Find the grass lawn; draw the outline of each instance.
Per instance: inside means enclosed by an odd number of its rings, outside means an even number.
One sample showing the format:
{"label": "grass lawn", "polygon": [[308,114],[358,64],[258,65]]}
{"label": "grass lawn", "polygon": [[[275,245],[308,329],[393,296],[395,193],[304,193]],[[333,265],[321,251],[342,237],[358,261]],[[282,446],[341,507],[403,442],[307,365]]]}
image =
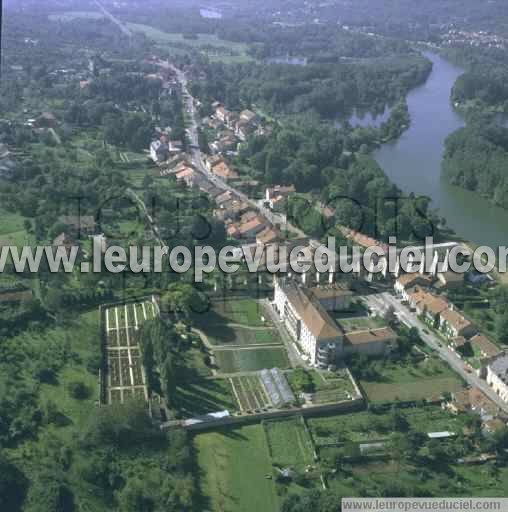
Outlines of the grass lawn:
{"label": "grass lawn", "polygon": [[216,512],[277,512],[279,508],[273,480],[265,477],[272,474],[272,468],[265,434],[262,426],[258,424],[237,429],[225,429],[220,432],[201,434],[195,437],[194,443],[199,469],[199,478],[202,501],[198,510]]}
{"label": "grass lawn", "polygon": [[346,332],[352,332],[378,328],[385,327],[386,325],[382,318],[365,316],[360,317],[342,318],[337,319],[339,323]]}
{"label": "grass lawn", "polygon": [[226,325],[212,324],[207,326],[200,324],[199,327],[207,336],[213,345],[242,345],[265,344],[282,344],[276,331],[270,329],[262,330],[256,330],[244,328],[236,326],[234,327]]}
{"label": "grass lawn", "polygon": [[211,343],[215,345],[247,345],[268,343],[273,344],[282,344],[280,338],[270,322],[264,316],[264,311],[258,302],[252,299],[241,299],[233,301],[222,301],[213,303],[210,310],[202,314],[196,314],[193,319],[197,328],[203,331],[208,337]]}
{"label": "grass lawn", "polygon": [[24,228],[24,217],[18,214],[8,212],[0,208],[0,246],[4,245],[15,246],[19,248],[23,247],[26,243],[27,234]]}
{"label": "grass lawn", "polygon": [[226,373],[232,373],[252,371],[256,371],[264,369],[270,369],[276,367],[284,370],[290,366],[288,357],[285,348],[259,348],[261,349],[243,350],[231,350],[215,351],[216,360],[221,372]]}
{"label": "grass lawn", "polygon": [[306,431],[301,417],[295,417],[278,421],[267,421],[263,423],[267,437],[270,453],[273,463],[279,467],[292,467],[302,469],[314,462],[312,441]]}
{"label": "grass lawn", "polygon": [[197,34],[197,39],[185,39],[181,33],[169,33],[158,29],[149,25],[133,23],[128,22],[124,24],[134,32],[140,32],[144,34],[159,46],[165,48],[174,46],[178,53],[185,51],[185,47],[200,50],[212,60],[223,61],[229,63],[235,63],[248,62],[254,60],[247,54],[248,44],[222,40],[213,34]]}
{"label": "grass lawn", "polygon": [[407,401],[425,399],[438,399],[444,392],[454,392],[463,388],[462,380],[444,363],[437,358],[428,358],[419,362],[413,361],[408,362],[404,361],[382,362],[375,366],[378,376],[373,380],[360,379],[360,383],[370,401],[379,402],[400,400]]}
{"label": "grass lawn", "polygon": [[263,312],[261,305],[255,299],[236,299],[238,300],[223,301],[214,303],[212,307],[212,312],[220,318],[211,320],[213,321],[246,325],[251,327],[264,326],[268,323],[262,320]]}
{"label": "grass lawn", "polygon": [[64,13],[48,15],[49,21],[55,21],[66,22],[73,21],[77,19],[83,19],[95,20],[104,18],[104,14],[100,12],[96,11],[69,11]]}

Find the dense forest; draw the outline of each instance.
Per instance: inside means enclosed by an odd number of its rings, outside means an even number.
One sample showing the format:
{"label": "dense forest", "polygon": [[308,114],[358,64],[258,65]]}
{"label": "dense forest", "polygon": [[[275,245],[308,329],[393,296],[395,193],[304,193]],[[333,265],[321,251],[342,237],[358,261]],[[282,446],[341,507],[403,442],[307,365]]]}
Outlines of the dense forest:
{"label": "dense forest", "polygon": [[364,63],[312,64],[305,66],[279,65],[261,65],[249,64],[233,66],[226,66],[219,64],[209,64],[205,70],[207,77],[206,81],[192,83],[192,93],[205,100],[217,99],[224,102],[228,108],[235,110],[244,106],[257,105],[273,113],[285,113],[292,114],[306,112],[312,109],[324,118],[344,117],[355,108],[382,110],[385,104],[392,104],[406,95],[409,90],[425,81],[431,70],[431,62],[417,55],[391,59],[375,59]]}
{"label": "dense forest", "polygon": [[446,148],[443,163],[443,175],[450,183],[479,193],[489,198],[496,204],[504,208],[508,208],[508,175],[506,171],[508,163],[508,129],[501,126],[494,120],[481,117],[469,121],[466,127],[458,130],[448,137],[445,144]]}

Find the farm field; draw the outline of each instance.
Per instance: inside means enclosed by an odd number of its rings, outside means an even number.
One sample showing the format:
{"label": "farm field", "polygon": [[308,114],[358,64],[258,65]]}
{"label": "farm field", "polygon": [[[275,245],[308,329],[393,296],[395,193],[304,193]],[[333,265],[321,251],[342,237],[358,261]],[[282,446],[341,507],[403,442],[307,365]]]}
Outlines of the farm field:
{"label": "farm field", "polygon": [[127,400],[133,398],[147,399],[148,396],[138,337],[139,327],[146,321],[159,315],[153,300],[146,301],[107,308],[104,315],[105,323],[107,362],[106,388],[108,403],[119,402],[123,403]]}
{"label": "farm field", "polygon": [[[388,438],[393,429],[390,419],[390,412],[378,413],[364,411],[354,413],[308,418],[307,423],[314,441],[317,446],[340,442],[365,442]],[[439,406],[428,406],[416,408],[399,409],[411,429],[425,433],[433,431],[442,431],[461,432],[464,425],[464,418],[442,410]]]}
{"label": "farm field", "polygon": [[216,360],[221,372],[226,374],[255,371],[277,367],[284,370],[290,366],[289,360],[286,351],[284,347],[276,348],[265,348],[230,350],[216,350],[215,353]]}
{"label": "farm field", "polygon": [[269,421],[263,422],[271,457],[274,465],[282,468],[287,467],[297,468],[301,471],[314,462],[312,441],[306,431],[302,417],[293,417],[285,420]]}
{"label": "farm field", "polygon": [[279,510],[277,497],[273,480],[265,477],[272,474],[272,467],[265,434],[262,425],[258,424],[235,429],[225,429],[219,432],[201,434],[194,437],[194,445],[200,470],[200,489],[202,496],[202,501],[199,505],[199,510],[208,510],[212,512],[275,512]]}
{"label": "farm field", "polygon": [[92,20],[103,19],[105,15],[100,12],[96,11],[69,11],[64,13],[48,15],[49,21],[55,21],[66,22],[73,21],[77,19],[88,19]]}
{"label": "farm field", "polygon": [[463,388],[462,380],[449,368],[437,358],[428,358],[418,362],[413,361],[409,362],[398,361],[394,362],[385,362],[375,367],[379,377],[373,380],[360,379],[360,383],[370,401],[377,402],[393,401],[397,400],[406,401],[425,399],[429,400],[438,399],[446,392],[456,392]]}
{"label": "farm field", "polygon": [[182,33],[169,33],[158,29],[149,25],[127,22],[125,24],[131,31],[143,33],[160,47],[167,49],[172,46],[176,53],[182,53],[186,47],[201,51],[211,59],[231,63],[239,62],[237,63],[252,61],[253,59],[247,54],[248,44],[220,40],[216,35],[208,34],[197,34],[195,39],[190,39],[184,38]]}
{"label": "farm field", "polygon": [[272,407],[272,404],[266,392],[263,387],[257,374],[239,377],[233,377],[229,379],[240,411],[249,411],[266,409]]}

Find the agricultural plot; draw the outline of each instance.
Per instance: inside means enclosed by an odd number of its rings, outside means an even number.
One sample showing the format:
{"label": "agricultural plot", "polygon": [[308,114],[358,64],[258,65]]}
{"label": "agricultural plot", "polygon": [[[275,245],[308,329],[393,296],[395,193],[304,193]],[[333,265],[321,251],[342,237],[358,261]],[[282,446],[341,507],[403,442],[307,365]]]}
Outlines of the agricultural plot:
{"label": "agricultural plot", "polygon": [[424,399],[429,400],[437,400],[445,393],[459,392],[463,387],[461,379],[444,363],[436,358],[428,358],[421,361],[404,362],[400,361],[392,362],[380,362],[375,368],[379,376],[370,380],[361,379],[360,383],[370,401],[376,402],[397,401],[411,401]]}
{"label": "agricultural plot", "polygon": [[238,404],[238,408],[241,412],[265,410],[272,407],[272,403],[259,379],[258,375],[251,375],[249,376],[233,377],[229,379],[233,390],[233,393]]}
{"label": "agricultural plot", "polygon": [[215,354],[216,360],[221,372],[227,374],[257,371],[268,368],[276,368],[285,369],[290,366],[289,360],[286,351],[284,347],[276,347],[270,348],[261,348],[230,350],[215,350]]}
{"label": "agricultural plot", "polygon": [[279,369],[272,369],[270,370],[263,370],[255,374],[239,376],[229,378],[235,399],[241,412],[248,412],[265,410],[273,408],[279,408],[285,405],[292,404],[296,401],[284,375]]}
{"label": "agricultural plot", "polygon": [[284,420],[265,421],[263,424],[267,438],[268,445],[273,464],[280,467],[304,468],[314,463],[314,450],[311,438],[308,434],[304,423],[302,417],[294,417]]}
{"label": "agricultural plot", "polygon": [[272,476],[272,467],[265,434],[261,425],[257,424],[233,429],[224,429],[218,432],[199,434],[194,439],[194,447],[199,468],[199,486],[204,502],[197,505],[196,510],[207,510],[211,512],[277,512],[280,508],[273,479],[266,476]]}
{"label": "agricultural plot", "polygon": [[119,402],[123,403],[128,399],[138,397],[148,398],[146,383],[139,344],[139,327],[148,320],[156,317],[158,311],[154,300],[139,303],[116,306],[106,309],[105,316],[107,372],[106,377],[107,403]]}

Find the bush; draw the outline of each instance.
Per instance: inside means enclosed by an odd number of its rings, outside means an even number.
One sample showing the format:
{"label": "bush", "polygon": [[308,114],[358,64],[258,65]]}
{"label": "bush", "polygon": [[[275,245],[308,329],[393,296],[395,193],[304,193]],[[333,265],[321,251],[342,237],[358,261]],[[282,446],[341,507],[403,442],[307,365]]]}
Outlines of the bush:
{"label": "bush", "polygon": [[69,392],[72,397],[76,399],[81,400],[87,399],[90,395],[90,390],[87,385],[80,381],[76,381],[69,383],[68,388]]}

